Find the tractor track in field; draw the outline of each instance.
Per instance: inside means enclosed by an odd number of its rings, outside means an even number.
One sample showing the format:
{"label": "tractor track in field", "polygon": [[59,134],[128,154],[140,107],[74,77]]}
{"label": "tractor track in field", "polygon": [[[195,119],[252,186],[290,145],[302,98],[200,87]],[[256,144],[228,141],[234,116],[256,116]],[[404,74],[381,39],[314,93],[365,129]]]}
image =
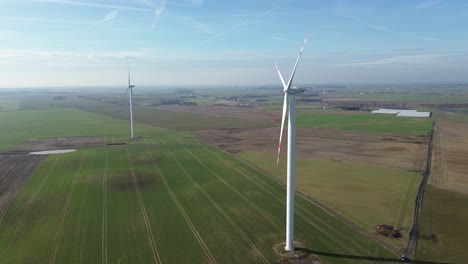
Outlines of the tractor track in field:
{"label": "tractor track in field", "polygon": [[188,177],[194,185],[207,199],[218,211],[231,225],[245,241],[256,253],[260,258],[262,262],[268,264],[269,262],[266,258],[261,252],[255,245],[246,235],[240,228],[229,216],[204,189],[200,186],[186,170],[175,157],[172,153],[171,151],[170,154],[174,160],[182,170],[187,177],[188,175]]}
{"label": "tractor track in field", "polygon": [[103,189],[103,207],[102,226],[102,262],[103,264],[107,264],[108,260],[107,249],[107,185],[108,163],[108,149],[106,149],[105,152],[105,166],[103,176],[103,183],[102,181]]}
{"label": "tractor track in field", "polygon": [[[164,175],[160,169],[160,168],[156,166],[153,156],[147,149],[146,151],[148,156],[149,155],[150,156],[152,163],[154,169],[159,173],[160,177],[161,178],[166,189],[174,203],[177,207],[184,218],[187,224],[191,230],[195,238],[196,239],[212,264],[217,264],[217,262],[206,244],[196,228],[188,215],[184,209],[179,202],[177,198],[170,187]],[[147,148],[147,146],[145,143],[145,147]]]}
{"label": "tractor track in field", "polygon": [[[23,220],[26,214],[31,206],[35,200],[38,194],[42,188],[49,177],[51,173],[47,173],[29,199],[18,220],[17,219],[17,224],[14,233],[5,250],[0,256],[0,261],[6,255],[12,246],[14,242],[18,237],[17,235],[23,226]],[[56,168],[57,160],[56,159],[50,169],[52,171]]]}
{"label": "tractor track in field", "polygon": [[53,242],[52,251],[50,258],[49,263],[55,263],[56,256],[58,249],[58,240],[61,233],[63,224],[70,204],[72,195],[74,191],[74,188],[83,166],[84,160],[84,154],[82,154],[80,160],[79,167],[76,173],[75,174],[73,181],[68,193],[66,202],[62,213],[60,219],[59,223],[57,227]]}
{"label": "tractor track in field", "polygon": [[[341,233],[340,232],[324,221],[316,216],[311,212],[299,204],[296,204],[297,207],[304,212],[297,210],[296,209],[296,213],[304,219],[308,223],[316,228],[320,232],[333,241],[353,254],[358,254],[356,251],[352,250],[344,243],[338,239],[337,239],[330,233],[322,228],[316,223],[310,219],[304,214],[306,213],[313,217],[316,221],[321,223],[337,233]],[[284,194],[278,192],[266,183],[260,179],[256,180],[249,176],[248,173],[236,167],[231,163],[226,161],[216,153],[208,152],[219,160],[233,169],[237,171],[241,174],[246,178],[266,192],[270,194],[279,202],[285,205],[285,198]],[[373,252],[352,240],[346,237],[347,240],[362,250],[372,254]],[[321,240],[325,245],[332,246],[328,243],[322,240]],[[283,197],[284,199],[281,199],[277,196]],[[248,163],[247,165],[251,167]]]}
{"label": "tractor track in field", "polygon": [[200,163],[207,170],[220,181],[225,185],[235,192],[235,193],[252,207],[268,222],[278,231],[284,233],[284,228],[281,228],[279,223],[273,219],[267,216],[264,211],[244,195],[236,188],[222,178],[217,173],[212,170],[203,162],[191,151],[188,149],[185,150]]}
{"label": "tractor track in field", "polygon": [[127,147],[126,151],[127,153],[128,162],[135,190],[136,191],[138,200],[143,217],[145,224],[148,237],[152,251],[155,262],[156,263],[162,263],[159,254],[154,238],[152,230],[150,221],[145,208],[141,194],[140,189],[135,173],[133,163],[131,159],[130,154]]}

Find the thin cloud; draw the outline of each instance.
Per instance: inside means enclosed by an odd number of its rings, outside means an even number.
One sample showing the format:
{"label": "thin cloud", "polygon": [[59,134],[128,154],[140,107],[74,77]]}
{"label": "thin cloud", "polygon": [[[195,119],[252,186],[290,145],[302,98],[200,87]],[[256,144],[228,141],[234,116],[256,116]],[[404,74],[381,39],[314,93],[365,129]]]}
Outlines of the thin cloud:
{"label": "thin cloud", "polygon": [[272,40],[280,41],[284,41],[285,39],[286,38],[276,37],[271,37]]}
{"label": "thin cloud", "polygon": [[379,31],[391,33],[396,33],[396,31],[391,30],[385,27],[374,25],[368,25],[372,28]]}
{"label": "thin cloud", "polygon": [[448,54],[418,54],[414,55],[401,55],[389,57],[363,61],[357,61],[346,63],[339,64],[339,66],[375,66],[393,64],[417,64],[426,62],[435,59],[443,57],[452,56]]}
{"label": "thin cloud", "polygon": [[432,7],[440,3],[446,1],[444,0],[429,0],[427,1],[422,2],[416,7],[419,9],[424,9]]}
{"label": "thin cloud", "polygon": [[0,16],[0,19],[15,20],[29,21],[36,22],[55,23],[75,24],[87,25],[91,25],[94,23],[90,22],[80,21],[64,20],[50,19],[31,17],[24,17],[6,16]]}
{"label": "thin cloud", "polygon": [[[257,15],[250,19],[245,20],[238,24],[232,27],[229,31],[232,31],[245,26],[252,23],[253,22],[258,19],[264,17],[278,9],[289,4],[296,0],[287,0],[281,4],[270,9]],[[199,44],[199,46],[201,46],[205,44],[215,40],[227,34],[224,32],[218,34],[211,38]]]}
{"label": "thin cloud", "polygon": [[104,4],[100,4],[88,2],[75,1],[67,0],[27,0],[31,2],[44,3],[48,3],[66,5],[80,6],[87,7],[96,8],[125,10],[129,11],[146,12],[153,12],[153,10],[148,8],[133,7],[129,6],[112,5]]}
{"label": "thin cloud", "polygon": [[430,37],[425,37],[421,38],[421,39],[429,41],[435,41],[440,40],[438,38]]}
{"label": "thin cloud", "polygon": [[16,34],[16,31],[8,30],[0,30],[0,36],[8,36]]}
{"label": "thin cloud", "polygon": [[103,19],[99,21],[92,25],[92,27],[94,27],[100,24],[116,19],[120,12],[120,10],[115,10],[106,14]]}
{"label": "thin cloud", "polygon": [[154,19],[152,25],[152,29],[155,29],[159,21],[161,15],[164,11],[165,10],[166,0],[163,0],[159,6],[160,7],[155,8],[154,13]]}

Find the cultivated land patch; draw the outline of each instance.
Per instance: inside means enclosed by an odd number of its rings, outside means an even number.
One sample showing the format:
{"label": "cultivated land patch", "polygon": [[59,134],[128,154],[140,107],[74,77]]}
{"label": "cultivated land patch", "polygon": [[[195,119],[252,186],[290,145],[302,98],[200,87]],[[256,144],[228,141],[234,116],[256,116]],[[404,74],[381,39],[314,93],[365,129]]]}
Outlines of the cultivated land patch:
{"label": "cultivated land patch", "polygon": [[8,152],[18,153],[33,152],[49,150],[71,149],[78,148],[98,146],[102,146],[106,144],[106,140],[105,137],[99,136],[97,137],[68,137],[37,139],[30,140],[22,143],[13,148]]}
{"label": "cultivated land patch", "polygon": [[[373,166],[343,162],[324,160],[296,159],[296,188],[303,193],[316,199],[372,233],[376,225],[383,224],[390,224],[401,230],[404,238],[390,241],[395,245],[404,247],[412,221],[414,199],[415,199],[421,174],[397,169],[384,168]],[[249,152],[236,154],[241,158],[258,167],[281,182],[286,183],[286,160],[282,159],[278,168],[276,167],[275,155],[270,153]]]}
{"label": "cultivated land patch", "polygon": [[[108,142],[119,142],[126,141],[130,135],[129,133],[130,129],[129,122],[102,115],[97,114],[75,109],[56,109],[52,110],[40,110],[28,111],[0,112],[0,151],[5,151],[12,148],[26,141],[41,138],[59,138],[89,136],[104,136]],[[146,136],[156,132],[168,133],[163,129],[137,123],[135,130],[141,136]]]}
{"label": "cultivated land patch", "polygon": [[[186,135],[181,134],[179,147],[161,145],[157,136],[144,143],[120,147],[107,147],[84,149],[69,154],[49,156],[41,165],[9,209],[0,228],[0,254],[4,263],[40,262],[59,263],[79,261],[85,263],[107,262],[140,263],[276,263],[276,256],[272,247],[284,239],[285,189],[239,161],[220,151],[205,145],[194,145]],[[302,198],[296,196],[296,238],[303,243],[326,263],[363,263],[384,258],[390,263],[398,263],[397,257],[381,246]]]}
{"label": "cultivated land patch", "polygon": [[441,262],[446,263],[465,263],[468,258],[468,254],[467,250],[468,244],[466,237],[467,233],[466,225],[468,221],[468,213],[466,209],[468,202],[468,195],[444,189],[428,184],[426,188],[420,219],[419,235],[417,243],[415,258],[420,260]]}
{"label": "cultivated land patch", "polygon": [[346,115],[336,114],[313,114],[307,113],[297,115],[297,127],[308,127],[345,130],[352,131],[360,131],[409,135],[426,135],[430,134],[432,123],[432,119],[428,118],[415,118],[397,117],[392,115],[370,114],[372,113],[361,114],[363,113]]}
{"label": "cultivated land patch", "polygon": [[272,113],[265,111],[261,111],[253,107],[243,107],[223,106],[213,105],[191,106],[168,105],[166,106],[160,106],[157,108],[172,111],[197,113],[205,115],[220,117],[228,117],[249,120],[268,122],[272,123],[278,121],[278,114]]}
{"label": "cultivated land patch", "polygon": [[438,120],[436,126],[433,151],[432,167],[422,206],[420,226],[420,232],[417,243],[416,257],[426,260],[433,260],[454,263],[464,263],[468,257],[466,249],[468,247],[466,225],[468,218],[466,207],[468,203],[468,176],[467,172],[468,166],[468,142],[466,138],[468,127],[467,123],[456,123],[452,121]]}
{"label": "cultivated land patch", "polygon": [[18,99],[0,99],[0,111],[13,111],[17,110],[20,104],[20,100]]}
{"label": "cultivated land patch", "polygon": [[[423,171],[426,162],[427,152],[428,136],[414,136],[346,131],[308,128],[297,128],[296,149],[298,157],[326,160],[342,161],[415,171]],[[234,129],[194,131],[196,135],[226,151],[233,154],[241,152],[259,152],[276,153],[279,134],[278,128],[256,128],[254,129]],[[285,139],[282,154],[285,159],[287,144]]]}
{"label": "cultivated land patch", "polygon": [[468,124],[439,120],[441,121],[437,121],[434,143],[433,163],[429,183],[440,188],[461,193],[468,195],[468,139],[466,136],[468,133]]}
{"label": "cultivated land patch", "polygon": [[20,192],[30,176],[43,159],[43,156],[21,155],[8,155],[0,154],[0,225],[1,225],[3,217],[11,203],[12,203],[18,193]]}
{"label": "cultivated land patch", "polygon": [[[234,117],[196,112],[187,112],[163,110],[155,107],[134,107],[134,117],[137,122],[175,130],[180,130],[187,131],[209,129],[243,128],[262,127],[273,124],[270,120],[259,120],[243,119]],[[91,112],[110,116],[121,119],[128,120],[129,118],[129,111],[127,106],[122,106],[106,105],[99,107],[85,107],[84,109]]]}

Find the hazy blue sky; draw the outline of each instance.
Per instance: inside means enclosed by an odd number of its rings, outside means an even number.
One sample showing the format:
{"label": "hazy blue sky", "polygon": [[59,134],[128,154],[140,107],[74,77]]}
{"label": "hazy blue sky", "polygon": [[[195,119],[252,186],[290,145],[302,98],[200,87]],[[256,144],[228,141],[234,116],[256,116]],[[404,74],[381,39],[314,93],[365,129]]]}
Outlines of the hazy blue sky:
{"label": "hazy blue sky", "polygon": [[131,62],[135,85],[154,85],[217,84],[222,85],[279,84],[273,64],[276,60],[284,74],[288,76],[304,36],[310,37],[296,78],[296,83],[434,82],[468,81],[468,2],[464,0],[335,0],[238,0],[234,1],[204,0],[0,0],[0,87],[106,85],[125,85],[127,64]]}

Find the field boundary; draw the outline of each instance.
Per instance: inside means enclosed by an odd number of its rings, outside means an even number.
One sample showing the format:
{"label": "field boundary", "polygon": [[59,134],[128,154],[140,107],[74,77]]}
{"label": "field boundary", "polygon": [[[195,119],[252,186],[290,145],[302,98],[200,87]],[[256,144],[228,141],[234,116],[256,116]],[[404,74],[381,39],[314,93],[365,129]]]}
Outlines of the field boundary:
{"label": "field boundary", "polygon": [[[302,217],[304,221],[314,227],[318,231],[338,245],[346,249],[349,253],[354,254],[358,253],[348,247],[340,240],[335,238],[335,237],[331,232],[326,230],[319,225],[319,223],[333,231],[339,233],[333,226],[325,222],[320,218],[316,216],[306,208],[305,208],[299,204],[295,205],[302,210],[297,209],[296,213]],[[266,192],[272,195],[280,204],[286,205],[285,201],[286,197],[284,193],[280,193],[267,183],[260,178],[263,176],[257,177],[250,177],[248,172],[241,168],[234,167],[235,165],[222,159],[220,155],[216,153],[210,152],[210,154],[214,156],[222,162],[237,171],[250,181]],[[371,254],[372,252],[354,241],[350,241],[361,249]],[[325,241],[320,237],[317,238],[322,241],[322,243],[326,244],[330,247],[333,247],[330,243]],[[306,214],[310,215],[312,219],[306,215]]]}
{"label": "field boundary", "polygon": [[[401,255],[401,250],[374,235],[364,228],[360,226],[348,219],[329,207],[320,202],[314,198],[300,191],[295,190],[295,193],[309,202],[313,204],[332,216],[338,219],[344,223],[348,225],[360,233],[380,244],[397,255]],[[272,180],[277,184],[285,188],[286,188],[286,184],[281,182],[258,167],[243,160],[221,149],[216,148],[228,155],[232,157],[253,169],[260,173],[264,176]]]}
{"label": "field boundary", "polygon": [[432,127],[428,149],[428,153],[427,157],[426,168],[423,174],[423,178],[421,181],[415,203],[413,222],[411,230],[409,234],[409,238],[405,254],[408,258],[412,259],[416,248],[417,240],[419,233],[419,216],[420,218],[422,204],[425,190],[431,171],[432,161],[433,143],[436,130],[436,123],[434,120]]}

